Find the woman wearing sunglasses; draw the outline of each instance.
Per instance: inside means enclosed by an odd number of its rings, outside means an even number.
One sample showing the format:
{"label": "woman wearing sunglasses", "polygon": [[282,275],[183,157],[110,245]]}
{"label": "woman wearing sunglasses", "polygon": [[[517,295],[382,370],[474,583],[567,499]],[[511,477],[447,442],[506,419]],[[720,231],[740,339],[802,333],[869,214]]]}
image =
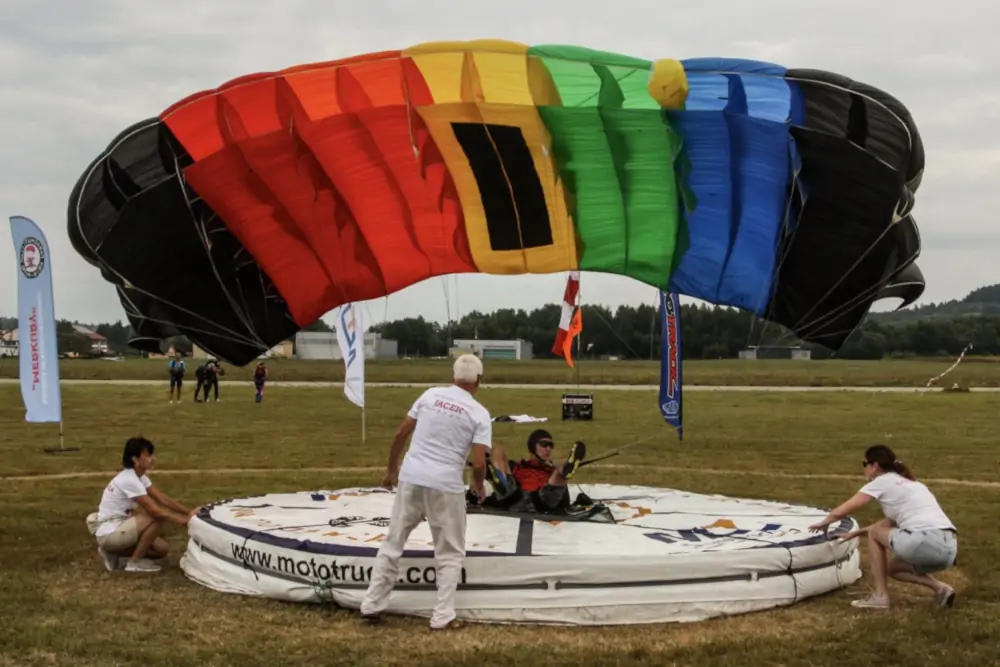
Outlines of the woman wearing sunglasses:
{"label": "woman wearing sunglasses", "polygon": [[953,566],[957,558],[957,529],[941,508],[932,492],[921,482],[916,481],[908,467],[886,445],[875,445],[868,448],[862,463],[867,483],[851,498],[829,513],[824,520],[809,527],[811,531],[825,531],[827,526],[853,513],[874,499],[880,503],[885,518],[867,527],[841,535],[838,539],[847,540],[857,536],[867,535],[870,568],[874,579],[874,595],[852,602],[853,606],[863,608],[889,608],[887,581],[889,576],[901,581],[922,585],[934,591],[936,605],[952,606],[956,594],[952,587],[932,577],[929,573],[942,571]]}

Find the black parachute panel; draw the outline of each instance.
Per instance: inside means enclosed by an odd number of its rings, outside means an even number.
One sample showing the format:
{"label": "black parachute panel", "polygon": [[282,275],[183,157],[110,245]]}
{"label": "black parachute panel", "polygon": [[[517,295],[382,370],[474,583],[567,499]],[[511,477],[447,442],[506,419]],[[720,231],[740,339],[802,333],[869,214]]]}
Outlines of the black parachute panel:
{"label": "black parachute panel", "polygon": [[238,365],[244,365],[299,329],[267,276],[215,213],[185,185],[182,169],[192,161],[158,119],[148,119],[123,131],[83,174],[73,189],[69,205],[69,235],[75,250],[101,270],[105,279],[119,287],[119,296],[134,332],[129,345],[142,350],[159,352],[161,339],[183,334],[214,355]]}

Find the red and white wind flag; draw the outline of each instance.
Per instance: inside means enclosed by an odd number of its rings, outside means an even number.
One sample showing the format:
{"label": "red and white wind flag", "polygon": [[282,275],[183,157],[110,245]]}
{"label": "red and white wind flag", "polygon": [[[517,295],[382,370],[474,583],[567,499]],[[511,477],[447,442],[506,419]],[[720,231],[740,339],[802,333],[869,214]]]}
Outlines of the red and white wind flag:
{"label": "red and white wind flag", "polygon": [[572,340],[582,331],[582,322],[580,310],[577,306],[580,273],[576,271],[569,273],[562,303],[562,311],[558,331],[551,352],[565,357],[568,364],[572,367],[573,363],[571,349]]}

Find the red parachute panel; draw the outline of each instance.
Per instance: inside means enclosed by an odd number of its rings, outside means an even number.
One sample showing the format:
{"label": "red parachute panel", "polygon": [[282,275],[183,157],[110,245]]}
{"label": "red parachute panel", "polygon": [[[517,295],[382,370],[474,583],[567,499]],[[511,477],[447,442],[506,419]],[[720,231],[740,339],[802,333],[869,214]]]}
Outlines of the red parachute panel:
{"label": "red parachute panel", "polygon": [[396,58],[355,59],[350,65],[250,77],[226,85],[215,93],[196,96],[167,115],[165,122],[197,162],[184,172],[191,185],[221,217],[276,284],[296,322],[307,325],[340,303],[380,297],[435,275],[478,271],[472,260],[457,193],[442,158],[414,106],[433,103],[426,85],[412,61]]}

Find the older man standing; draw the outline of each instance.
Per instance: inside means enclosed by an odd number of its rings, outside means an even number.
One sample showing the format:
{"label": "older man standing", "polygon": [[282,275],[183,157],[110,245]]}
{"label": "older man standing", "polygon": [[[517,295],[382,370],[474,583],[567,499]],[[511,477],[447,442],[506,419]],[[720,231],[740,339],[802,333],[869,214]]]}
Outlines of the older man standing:
{"label": "older man standing", "polygon": [[[454,600],[465,556],[466,506],[464,472],[470,450],[472,454],[473,480],[471,486],[481,502],[485,495],[486,450],[491,448],[492,427],[490,413],[475,398],[483,373],[482,363],[478,357],[469,354],[458,357],[453,368],[454,385],[428,389],[416,400],[398,429],[391,447],[383,486],[390,489],[398,483],[387,536],[378,553],[367,592],[361,606],[362,617],[375,621],[386,608],[398,576],[399,562],[409,535],[426,518],[432,534],[436,566],[437,602],[430,621],[431,630],[438,630],[450,627],[456,617]],[[407,439],[412,434],[412,442],[400,469],[399,459]]]}

